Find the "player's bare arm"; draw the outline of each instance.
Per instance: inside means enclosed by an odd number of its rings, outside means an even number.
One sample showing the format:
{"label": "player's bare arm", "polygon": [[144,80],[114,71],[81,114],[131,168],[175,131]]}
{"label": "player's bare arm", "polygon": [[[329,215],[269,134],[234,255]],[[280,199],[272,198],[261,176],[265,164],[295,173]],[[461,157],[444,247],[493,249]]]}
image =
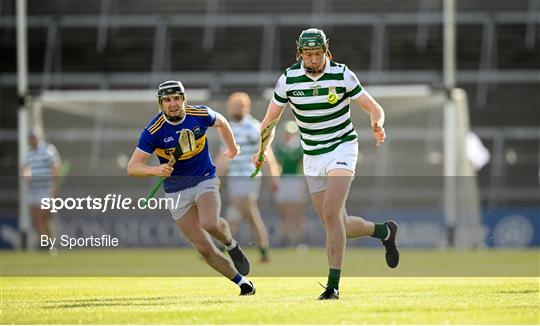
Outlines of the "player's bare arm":
{"label": "player's bare arm", "polygon": [[240,149],[236,142],[230,125],[224,116],[216,112],[216,119],[215,124],[212,126],[215,127],[228,148],[223,154],[225,156],[229,158],[233,158],[240,153]]}
{"label": "player's bare arm", "polygon": [[127,172],[129,176],[140,177],[159,176],[166,177],[170,176],[174,169],[174,168],[167,164],[163,164],[156,166],[149,165],[146,163],[148,159],[151,155],[140,150],[136,149],[133,154],[130,160],[127,168]]}
{"label": "player's bare arm", "polygon": [[[280,118],[284,108],[284,106],[278,105],[271,100],[270,101],[265,117],[261,123],[260,128],[261,131],[269,125],[273,121]],[[257,152],[252,157],[252,161],[257,169],[263,165],[264,161],[260,161],[259,158],[261,153]],[[266,157],[266,153],[272,142],[275,134],[275,130],[273,130],[269,137],[266,148],[264,150],[263,157]]]}
{"label": "player's bare arm", "polygon": [[373,136],[376,141],[376,146],[380,145],[385,142],[386,136],[385,130],[383,127],[385,119],[384,109],[373,99],[370,94],[365,91],[360,96],[353,101],[360,106],[366,113],[370,115],[370,119]]}

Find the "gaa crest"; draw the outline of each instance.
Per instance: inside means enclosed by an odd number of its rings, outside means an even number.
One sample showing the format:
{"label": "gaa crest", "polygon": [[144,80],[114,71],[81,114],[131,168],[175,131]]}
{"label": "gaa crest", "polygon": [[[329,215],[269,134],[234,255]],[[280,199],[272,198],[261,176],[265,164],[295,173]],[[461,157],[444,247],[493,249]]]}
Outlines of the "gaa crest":
{"label": "gaa crest", "polygon": [[321,85],[317,84],[314,84],[309,87],[312,89],[313,89],[313,96],[318,96],[319,94],[319,88],[321,88]]}

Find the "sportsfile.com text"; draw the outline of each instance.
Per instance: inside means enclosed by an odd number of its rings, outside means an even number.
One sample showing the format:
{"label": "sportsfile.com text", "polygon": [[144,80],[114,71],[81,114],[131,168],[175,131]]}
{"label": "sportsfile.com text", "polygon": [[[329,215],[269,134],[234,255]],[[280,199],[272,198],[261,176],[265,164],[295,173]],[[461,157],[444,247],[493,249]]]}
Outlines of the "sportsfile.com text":
{"label": "sportsfile.com text", "polygon": [[92,197],[94,196],[78,197],[56,198],[46,197],[41,199],[41,209],[55,213],[63,209],[72,210],[82,210],[86,209],[91,210],[97,210],[104,212],[111,210],[148,209],[168,209],[178,207],[181,195],[178,195],[176,199],[172,198],[151,198],[147,200],[144,198],[139,198],[135,200],[131,198],[124,197],[120,194],[108,194],[104,197]]}

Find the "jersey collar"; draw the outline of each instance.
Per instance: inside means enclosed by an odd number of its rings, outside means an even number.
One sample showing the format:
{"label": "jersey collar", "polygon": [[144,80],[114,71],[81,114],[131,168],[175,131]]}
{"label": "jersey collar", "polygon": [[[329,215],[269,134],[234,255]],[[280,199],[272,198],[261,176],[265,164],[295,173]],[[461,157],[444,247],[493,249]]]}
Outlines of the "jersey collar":
{"label": "jersey collar", "polygon": [[182,119],[176,122],[172,122],[168,120],[166,115],[162,112],[162,114],[165,120],[168,124],[174,125],[178,125],[182,123],[185,119],[187,115],[187,113],[185,113]]}
{"label": "jersey collar", "polygon": [[323,72],[316,76],[309,75],[306,71],[305,73],[305,69],[303,61],[301,61],[301,67],[307,77],[315,81],[316,81],[321,78],[324,74],[328,72],[330,65],[330,61],[327,56],[324,70],[323,71]]}

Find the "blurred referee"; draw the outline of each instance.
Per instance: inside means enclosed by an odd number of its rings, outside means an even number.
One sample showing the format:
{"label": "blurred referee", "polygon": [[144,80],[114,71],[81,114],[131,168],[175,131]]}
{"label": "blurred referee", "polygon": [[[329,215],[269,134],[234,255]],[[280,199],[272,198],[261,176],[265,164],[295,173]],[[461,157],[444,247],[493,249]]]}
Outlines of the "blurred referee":
{"label": "blurred referee", "polygon": [[[230,123],[234,136],[243,151],[233,159],[220,155],[216,163],[217,175],[228,175],[227,184],[230,201],[226,215],[233,235],[237,236],[240,223],[243,218],[249,224],[251,235],[259,250],[261,263],[268,263],[269,236],[258,206],[258,201],[261,184],[261,178],[250,178],[253,168],[250,155],[258,149],[260,141],[259,131],[260,123],[251,114],[252,102],[248,94],[244,92],[234,92],[229,97],[227,103],[227,109],[230,119]],[[274,177],[269,178],[272,191],[277,189],[279,182],[279,169],[273,153],[268,151],[269,174]]]}
{"label": "blurred referee", "polygon": [[38,236],[45,235],[52,237],[53,233],[51,213],[49,211],[41,209],[41,199],[48,197],[56,197],[58,194],[58,178],[61,164],[61,160],[59,154],[54,145],[45,142],[40,131],[34,129],[30,132],[29,139],[30,149],[26,155],[25,161],[24,174],[28,187],[28,200],[33,221],[34,226]]}

